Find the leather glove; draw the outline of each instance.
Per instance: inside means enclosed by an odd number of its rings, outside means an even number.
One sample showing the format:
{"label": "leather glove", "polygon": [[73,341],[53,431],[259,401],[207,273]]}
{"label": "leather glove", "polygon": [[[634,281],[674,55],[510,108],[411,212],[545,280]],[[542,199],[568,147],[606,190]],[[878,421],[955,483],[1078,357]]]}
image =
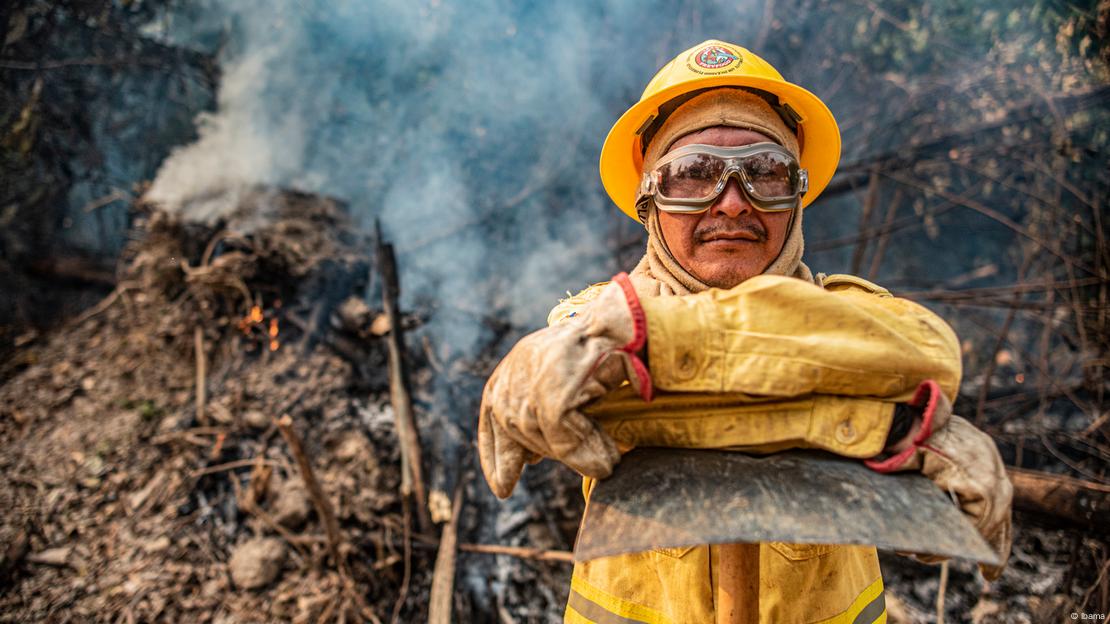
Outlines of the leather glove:
{"label": "leather glove", "polygon": [[478,433],[479,459],[488,484],[499,498],[509,497],[526,463],[535,463],[542,457],[555,458],[586,477],[607,478],[621,456],[615,443],[596,423],[581,412],[583,406],[629,380],[646,402],[651,399],[652,386],[646,367],[638,356],[646,341],[645,315],[627,274],[621,272],[578,317],[535,332],[520,340],[494,370],[484,389],[480,411]]}
{"label": "leather glove", "polygon": [[[955,495],[963,511],[972,521],[980,533],[999,555],[1001,563],[998,567],[979,565],[986,580],[994,580],[999,577],[1009,556],[1011,545],[1011,514],[1012,488],[994,440],[962,418],[952,414],[951,403],[934,380],[925,380],[918,387],[909,406],[919,409],[921,414],[908,435],[891,448],[895,455],[885,459],[872,459],[865,462],[868,467],[879,472],[919,470],[943,490]],[[932,563],[943,561],[943,557],[915,555],[921,560]]]}

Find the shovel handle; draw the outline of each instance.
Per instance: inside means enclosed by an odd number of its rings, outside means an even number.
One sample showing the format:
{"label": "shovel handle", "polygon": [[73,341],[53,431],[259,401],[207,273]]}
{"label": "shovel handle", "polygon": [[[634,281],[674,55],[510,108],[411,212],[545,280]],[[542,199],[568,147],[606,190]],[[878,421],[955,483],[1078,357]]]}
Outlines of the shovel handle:
{"label": "shovel handle", "polygon": [[760,544],[721,544],[717,548],[719,554],[718,577],[718,601],[716,617],[716,624],[759,624],[759,588]]}

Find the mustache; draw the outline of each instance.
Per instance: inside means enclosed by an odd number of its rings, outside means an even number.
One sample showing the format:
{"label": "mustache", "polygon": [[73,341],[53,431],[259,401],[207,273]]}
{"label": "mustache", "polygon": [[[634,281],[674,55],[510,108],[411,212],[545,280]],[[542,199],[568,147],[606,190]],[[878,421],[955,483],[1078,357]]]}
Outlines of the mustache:
{"label": "mustache", "polygon": [[733,236],[747,234],[754,237],[760,242],[766,242],[768,238],[767,230],[757,220],[743,223],[711,223],[700,226],[695,229],[693,237],[699,243],[707,242],[709,238],[717,236]]}

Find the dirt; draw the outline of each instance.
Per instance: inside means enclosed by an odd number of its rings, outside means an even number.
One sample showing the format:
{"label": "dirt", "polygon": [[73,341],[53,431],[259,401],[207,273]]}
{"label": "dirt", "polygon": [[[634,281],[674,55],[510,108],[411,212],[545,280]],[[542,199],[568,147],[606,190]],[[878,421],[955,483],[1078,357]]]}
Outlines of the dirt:
{"label": "dirt", "polygon": [[[0,423],[0,499],[9,512],[0,525],[3,543],[26,542],[26,555],[4,560],[10,587],[0,599],[2,621],[312,621],[326,611],[359,610],[343,589],[336,562],[326,560],[321,528],[308,508],[299,474],[272,420],[288,412],[344,527],[351,576],[365,589],[369,609],[387,619],[401,582],[401,516],[398,497],[399,469],[388,398],[359,378],[351,365],[311,333],[290,326],[297,315],[315,313],[320,302],[350,294],[320,290],[325,277],[349,282],[348,292],[364,286],[368,264],[336,202],[262,192],[244,203],[243,213],[270,214],[272,225],[250,226],[251,219],[203,226],[179,223],[163,213],[151,212],[126,260],[121,289],[89,314],[29,346],[14,365],[20,367],[0,389],[3,417]],[[207,361],[207,402],[198,418],[196,376],[198,335]],[[429,552],[413,553],[413,565],[428,565]],[[368,361],[378,346],[366,344]],[[287,527],[283,538],[272,525]]]}

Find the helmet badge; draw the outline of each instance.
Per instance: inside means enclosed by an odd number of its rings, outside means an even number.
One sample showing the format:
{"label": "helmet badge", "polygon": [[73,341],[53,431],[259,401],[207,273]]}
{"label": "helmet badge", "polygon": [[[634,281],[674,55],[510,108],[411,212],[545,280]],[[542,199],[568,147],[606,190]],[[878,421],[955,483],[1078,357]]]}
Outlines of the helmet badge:
{"label": "helmet badge", "polygon": [[[717,73],[731,70],[740,64],[741,58],[739,53],[731,48],[717,44],[711,44],[702,47],[692,53],[690,59],[694,64],[688,63],[689,68],[699,73]],[[693,65],[700,69],[696,69]]]}

